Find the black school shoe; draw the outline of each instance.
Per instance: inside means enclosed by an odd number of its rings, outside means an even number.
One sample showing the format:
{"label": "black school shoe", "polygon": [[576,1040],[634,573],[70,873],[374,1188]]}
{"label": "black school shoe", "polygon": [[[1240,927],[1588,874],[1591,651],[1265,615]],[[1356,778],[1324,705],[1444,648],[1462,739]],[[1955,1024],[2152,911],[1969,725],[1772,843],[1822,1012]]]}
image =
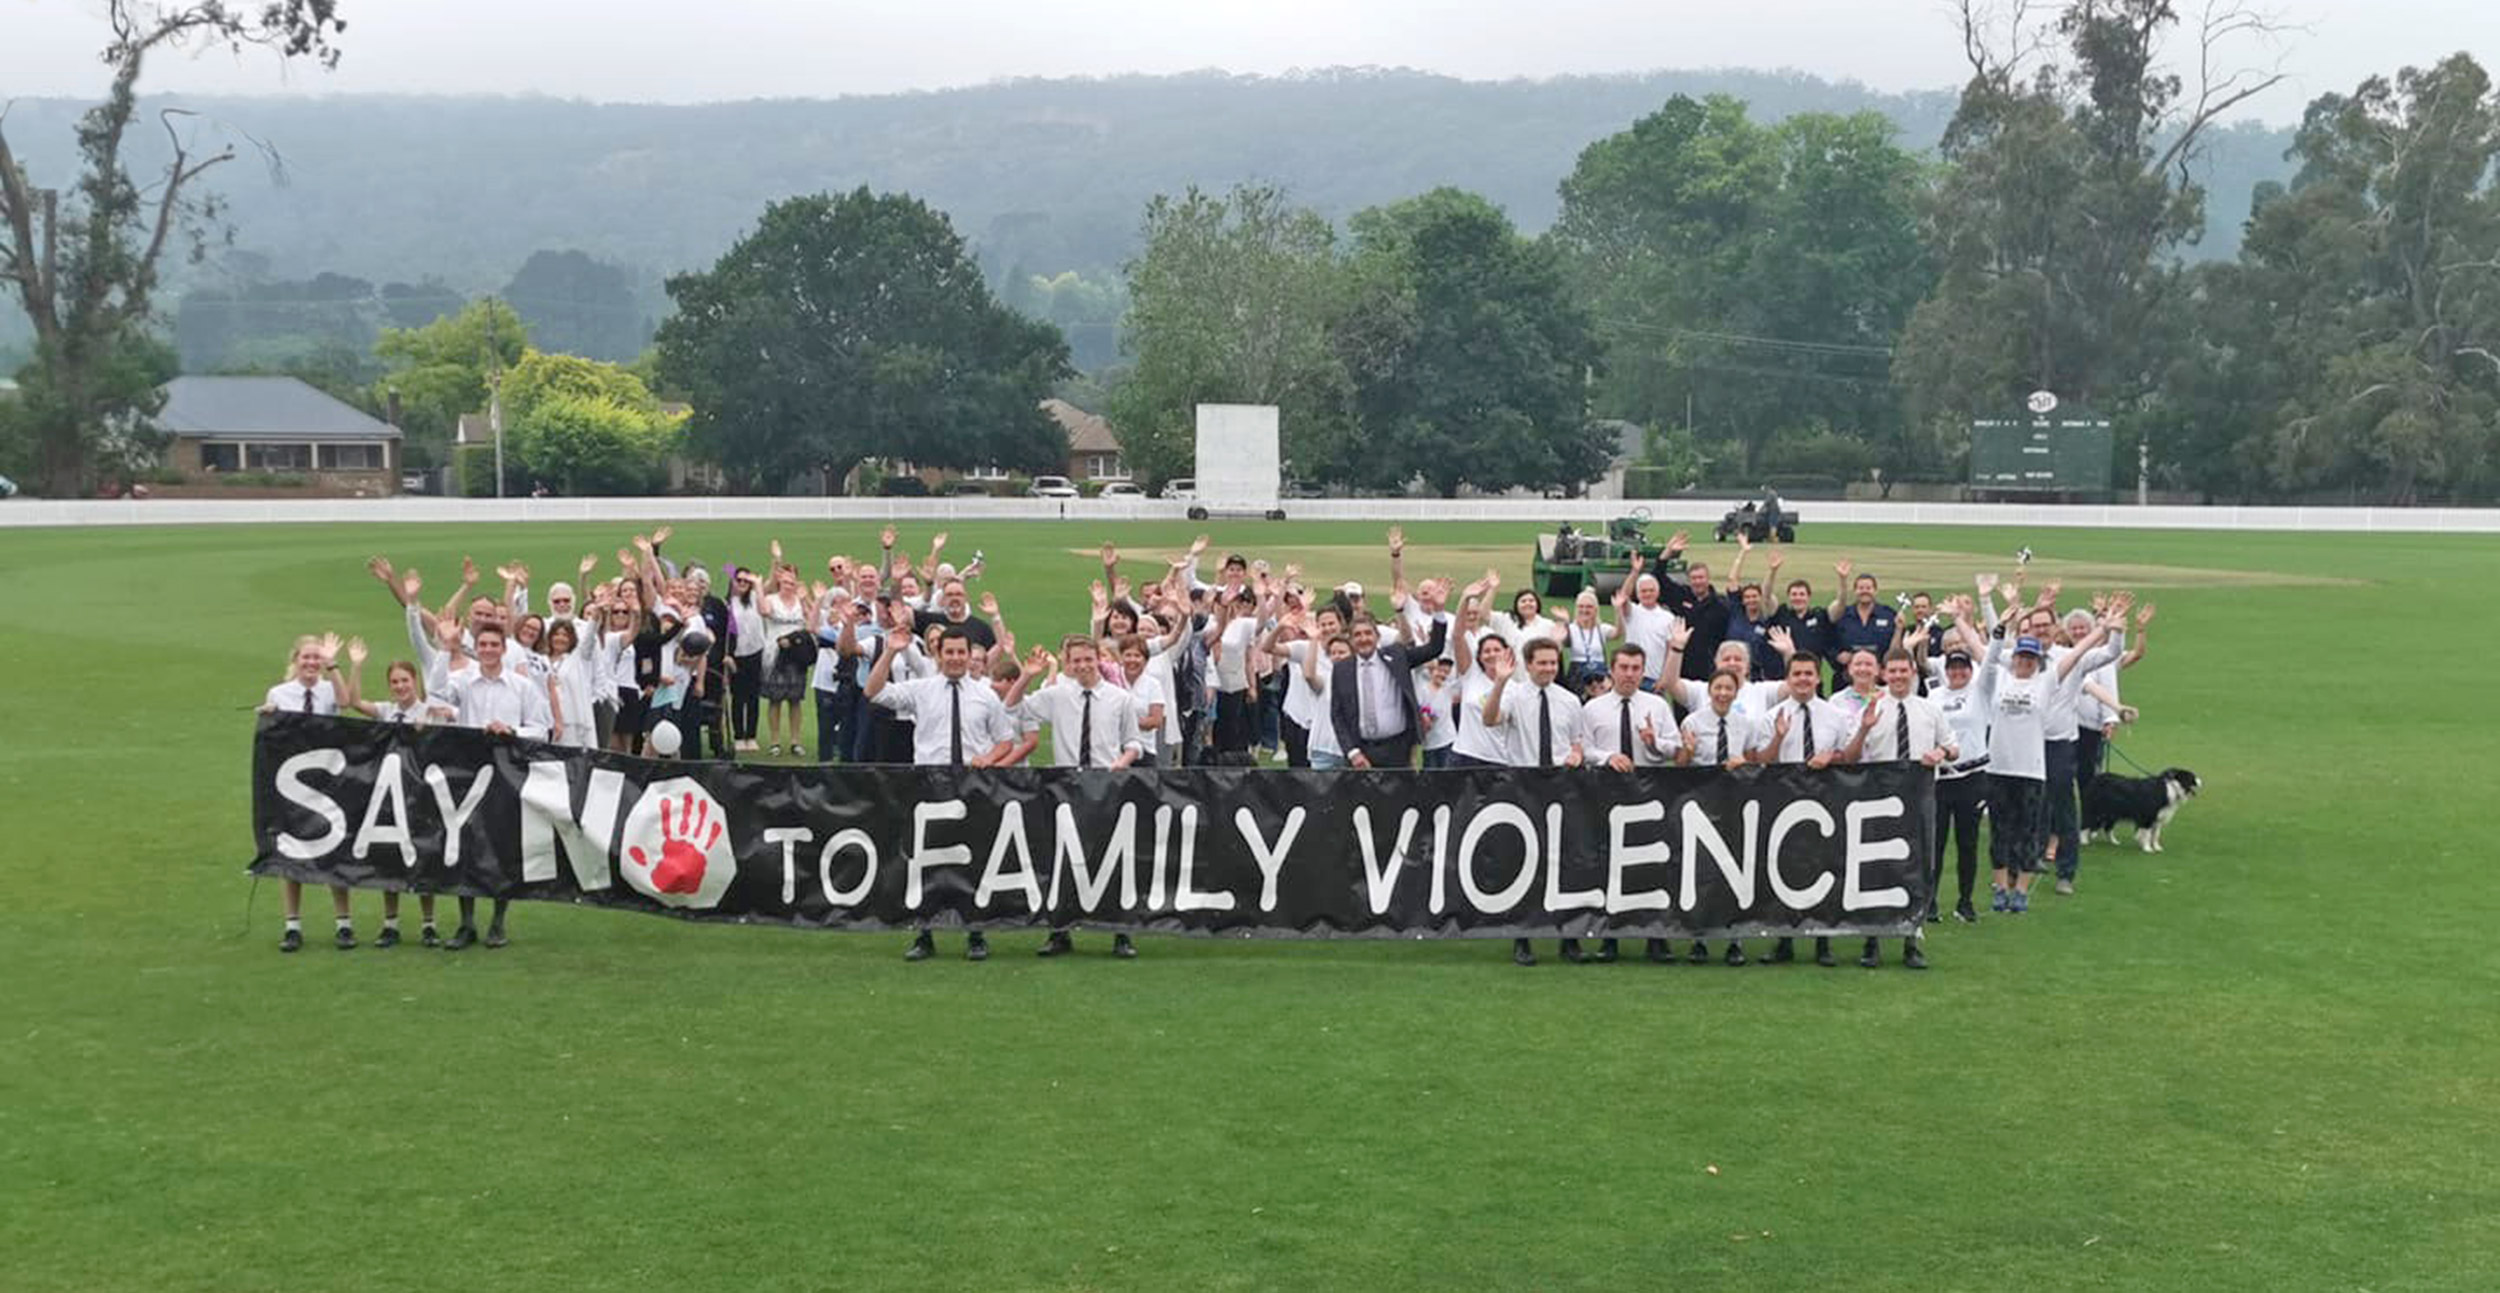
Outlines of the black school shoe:
{"label": "black school shoe", "polygon": [[1765,965],[1778,965],[1792,963],[1796,957],[1792,938],[1781,938],[1776,941],[1773,950],[1758,963]]}
{"label": "black school shoe", "polygon": [[1928,963],[1918,942],[1913,940],[1905,942],[1902,965],[1911,970],[1927,970]]}
{"label": "black school shoe", "polygon": [[300,929],[290,928],[283,932],[279,948],[282,953],[292,953],[300,950],[303,944],[303,939]]}
{"label": "black school shoe", "polygon": [[1838,961],[1832,951],[1828,937],[1819,937],[1816,941],[1815,961],[1820,966],[1826,968],[1836,967]]}
{"label": "black school shoe", "polygon": [[1514,939],[1513,958],[1514,964],[1523,967],[1533,967],[1538,963],[1536,958],[1529,939]]}
{"label": "black school shoe", "polygon": [[987,960],[990,953],[985,937],[981,932],[975,931],[968,934],[967,941],[966,960],[973,962],[981,962]]}
{"label": "black school shoe", "polygon": [[1112,952],[1116,959],[1136,959],[1138,952],[1130,936],[1126,934],[1116,934]]}
{"label": "black school shoe", "polygon": [[1741,967],[1747,963],[1747,958],[1740,940],[1731,940],[1727,947],[1724,958],[1724,963],[1731,967]]}
{"label": "black school shoe", "polygon": [[1878,940],[1870,938],[1865,941],[1858,963],[1862,968],[1875,969],[1881,966],[1880,949]]}
{"label": "black school shoe", "polygon": [[1690,946],[1687,956],[1688,963],[1696,965],[1707,964],[1710,958],[1706,945],[1703,941],[1696,941]]}
{"label": "black school shoe", "polygon": [[1071,936],[1063,932],[1054,931],[1047,938],[1045,942],[1037,951],[1036,955],[1040,957],[1057,957],[1071,952],[1073,948]]}
{"label": "black school shoe", "polygon": [[434,924],[428,923],[422,927],[420,935],[420,945],[426,948],[439,948],[442,944],[442,940]]}
{"label": "black school shoe", "polygon": [[1662,964],[1673,964],[1676,959],[1666,939],[1651,938],[1646,943],[1646,959],[1653,963]]}
{"label": "black school shoe", "polygon": [[915,962],[929,959],[934,953],[934,942],[931,934],[925,931],[916,935],[906,952],[905,960]]}
{"label": "black school shoe", "polygon": [[358,941],[351,926],[341,925],[336,927],[334,938],[334,946],[341,951],[352,950],[358,946]]}
{"label": "black school shoe", "polygon": [[484,946],[490,949],[498,949],[508,945],[509,939],[503,928],[499,926],[490,926],[484,940]]}
{"label": "black school shoe", "polygon": [[387,949],[395,946],[402,940],[397,927],[385,925],[379,932],[374,941],[374,946],[378,949]]}
{"label": "black school shoe", "polygon": [[1587,960],[1579,942],[1575,939],[1564,939],[1559,942],[1558,953],[1561,959],[1568,963],[1579,964]]}
{"label": "black school shoe", "polygon": [[1615,963],[1619,958],[1618,939],[1606,938],[1601,941],[1594,960],[1600,963]]}
{"label": "black school shoe", "polygon": [[443,950],[455,952],[468,948],[479,940],[475,927],[465,924],[458,927],[453,934],[443,945]]}

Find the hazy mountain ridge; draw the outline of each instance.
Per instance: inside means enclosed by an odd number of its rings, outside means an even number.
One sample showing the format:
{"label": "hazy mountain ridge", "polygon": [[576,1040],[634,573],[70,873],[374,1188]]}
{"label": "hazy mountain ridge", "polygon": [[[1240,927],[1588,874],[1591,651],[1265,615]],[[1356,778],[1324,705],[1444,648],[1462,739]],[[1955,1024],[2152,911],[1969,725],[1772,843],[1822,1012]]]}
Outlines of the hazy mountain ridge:
{"label": "hazy mountain ridge", "polygon": [[[215,174],[242,249],[264,254],[280,277],[335,271],[378,281],[437,277],[465,292],[498,288],[533,249],[574,247],[630,268],[650,293],[665,273],[708,264],[773,198],[858,185],[908,191],[947,211],[993,271],[1108,270],[1130,254],[1144,203],[1155,193],[1257,180],[1279,182],[1332,218],[1448,183],[1485,194],[1534,231],[1554,217],[1557,185],[1588,143],[1626,127],[1674,94],[1732,93],[1767,121],[1804,111],[1880,110],[1899,124],[1906,146],[1931,149],[1955,106],[1953,90],[1896,95],[1794,73],[1702,70],[1479,83],[1408,71],[1331,69],[1280,78],[1198,74],[1004,82],[971,88],[864,97],[665,106],[514,97],[167,98],[269,143],[286,161],[283,185],[238,136],[244,156]],[[2199,257],[2234,255],[2254,182],[2287,176],[2288,132],[2247,124],[2216,134],[2204,163],[2210,223]],[[76,100],[23,100],[8,117],[9,136],[40,185],[67,182]],[[152,129],[134,135],[142,165],[162,146]]]}

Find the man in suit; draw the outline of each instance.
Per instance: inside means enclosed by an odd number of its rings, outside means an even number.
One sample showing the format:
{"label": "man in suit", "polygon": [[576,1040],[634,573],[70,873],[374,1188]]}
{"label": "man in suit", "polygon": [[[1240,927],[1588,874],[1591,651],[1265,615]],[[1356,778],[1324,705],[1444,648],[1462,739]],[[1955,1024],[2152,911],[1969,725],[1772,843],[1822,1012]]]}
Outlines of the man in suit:
{"label": "man in suit", "polygon": [[1351,632],[1353,655],[1334,665],[1329,690],[1329,718],[1351,768],[1402,768],[1410,766],[1423,730],[1412,672],[1440,656],[1448,638],[1448,624],[1435,618],[1428,638],[1383,650],[1377,623],[1367,615],[1357,614]]}

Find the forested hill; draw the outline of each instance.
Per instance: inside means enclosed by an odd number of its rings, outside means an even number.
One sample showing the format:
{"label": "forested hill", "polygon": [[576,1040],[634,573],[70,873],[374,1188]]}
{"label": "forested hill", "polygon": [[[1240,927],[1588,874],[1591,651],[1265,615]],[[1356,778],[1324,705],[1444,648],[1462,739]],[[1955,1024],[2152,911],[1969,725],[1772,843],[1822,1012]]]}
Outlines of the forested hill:
{"label": "forested hill", "polygon": [[[226,98],[184,104],[270,145],[285,159],[282,182],[253,153],[218,173],[217,186],[230,200],[237,249],[261,254],[279,278],[329,271],[383,281],[434,278],[460,290],[494,290],[537,248],[575,248],[626,267],[648,287],[668,271],[707,264],[772,198],[857,185],[906,190],[949,212],[993,273],[1110,269],[1131,253],[1143,205],[1154,193],[1247,180],[1279,182],[1332,218],[1446,184],[1482,192],[1535,231],[1554,216],[1557,185],[1586,144],[1625,127],[1675,94],[1729,93],[1751,103],[1756,119],[1873,107],[1894,118],[1911,148],[1932,148],[1954,106],[1952,91],[1894,96],[1796,74],[1714,71],[1484,83],[1399,71],[1341,70],[1278,79],[1206,74],[1019,82],[905,95],[664,106],[485,97]],[[2217,136],[2206,160],[2212,228],[2199,256],[2232,254],[2253,182],[2284,176],[2287,133],[2246,126]],[[8,117],[10,138],[44,185],[64,182],[76,102],[26,99]]]}

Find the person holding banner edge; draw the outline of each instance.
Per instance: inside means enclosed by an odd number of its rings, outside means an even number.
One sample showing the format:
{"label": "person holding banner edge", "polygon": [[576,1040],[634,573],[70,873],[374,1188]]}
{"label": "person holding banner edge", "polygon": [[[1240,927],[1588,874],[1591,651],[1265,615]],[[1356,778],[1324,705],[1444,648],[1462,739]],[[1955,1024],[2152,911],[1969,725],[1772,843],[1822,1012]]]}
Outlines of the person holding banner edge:
{"label": "person holding banner edge", "polygon": [[[1520,651],[1525,673],[1509,659],[1501,659],[1494,667],[1493,686],[1477,715],[1488,727],[1506,731],[1513,767],[1578,768],[1583,763],[1582,706],[1576,694],[1559,683],[1562,650],[1552,638],[1528,639]],[[1561,939],[1557,953],[1567,962],[1578,963],[1584,958],[1577,938]],[[1524,967],[1536,964],[1529,939],[1514,940],[1514,963]],[[1599,959],[1613,960],[1616,941],[1608,939]]]}
{"label": "person holding banner edge", "polygon": [[[913,722],[912,764],[925,767],[988,767],[1005,758],[1014,741],[1000,738],[985,746],[974,746],[981,734],[999,731],[1006,726],[1005,708],[994,691],[980,680],[968,678],[971,638],[961,626],[950,625],[938,631],[938,675],[890,684],[896,659],[913,640],[907,608],[900,609],[894,629],[884,634],[882,648],[863,689],[870,702]],[[924,922],[907,950],[906,961],[928,960],[935,952],[932,930]],[[966,960],[977,962],[988,959],[987,941],[980,929],[967,930]]]}
{"label": "person holding banner edge", "polygon": [[[1853,761],[1865,736],[1866,724],[1854,721],[1839,707],[1815,694],[1822,681],[1821,661],[1808,652],[1798,652],[1788,660],[1787,694],[1777,706],[1756,718],[1753,743],[1744,755],[1751,764],[1803,764],[1818,771],[1836,762]],[[1786,964],[1794,960],[1793,938],[1782,936],[1761,963],[1768,965]],[[1816,937],[1816,963],[1827,968],[1836,965],[1827,935]]]}
{"label": "person holding banner edge", "polygon": [[[1090,771],[1127,769],[1142,755],[1145,747],[1132,692],[1108,684],[1100,673],[1098,643],[1088,635],[1070,635],[1063,640],[1059,659],[1037,645],[1003,701],[1005,708],[1051,726],[1052,766]],[[1068,926],[1054,926],[1037,955],[1048,958],[1074,951]],[[1137,953],[1128,933],[1117,933],[1112,952],[1118,959],[1133,959]],[[1026,689],[1048,670],[1048,681]]]}

